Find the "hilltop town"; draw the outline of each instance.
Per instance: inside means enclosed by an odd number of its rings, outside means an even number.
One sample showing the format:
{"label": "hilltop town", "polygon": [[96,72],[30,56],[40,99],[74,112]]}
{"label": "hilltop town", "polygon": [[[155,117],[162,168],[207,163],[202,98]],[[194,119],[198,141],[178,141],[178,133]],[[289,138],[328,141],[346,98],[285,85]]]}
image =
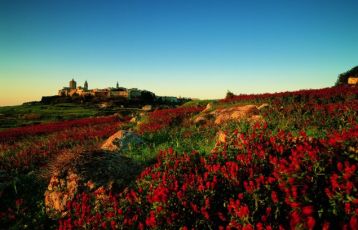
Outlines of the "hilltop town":
{"label": "hilltop town", "polygon": [[[116,87],[110,87],[103,89],[89,89],[88,83],[89,82],[85,81],[83,86],[77,86],[77,82],[73,79],[69,83],[69,87],[64,87],[58,91],[58,96],[64,97],[68,96],[72,97],[76,96],[85,97],[91,96],[96,97],[109,97],[107,98],[116,97],[120,97],[125,98],[129,100],[134,99],[138,99],[143,95],[150,96],[155,98],[155,94],[149,91],[145,90],[140,90],[136,88],[128,89],[123,87],[119,87],[119,83],[117,81]],[[166,100],[171,100],[175,101],[177,97],[166,97],[165,96]]]}
{"label": "hilltop town", "polygon": [[68,85],[59,90],[56,96],[45,96],[41,98],[41,103],[48,104],[52,104],[68,102],[75,102],[84,103],[88,102],[99,103],[110,103],[120,105],[124,107],[138,107],[146,105],[173,105],[171,106],[179,105],[192,99],[189,98],[185,98],[170,96],[158,96],[154,93],[150,91],[146,90],[142,90],[135,88],[130,88],[120,87],[118,81],[115,87],[111,87],[100,89],[96,88],[92,89],[89,88],[89,84],[86,80],[82,86],[77,84],[77,82],[73,78]]}

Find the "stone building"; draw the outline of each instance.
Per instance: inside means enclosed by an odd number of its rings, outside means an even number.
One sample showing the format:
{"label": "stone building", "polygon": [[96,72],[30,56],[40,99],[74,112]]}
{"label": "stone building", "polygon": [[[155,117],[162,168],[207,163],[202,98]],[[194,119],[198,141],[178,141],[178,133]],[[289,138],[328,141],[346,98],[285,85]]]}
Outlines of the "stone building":
{"label": "stone building", "polygon": [[77,83],[73,78],[69,83],[69,88],[72,89],[76,89],[77,87]]}
{"label": "stone building", "polygon": [[90,91],[91,95],[95,97],[110,97],[110,90],[108,89],[94,89]]}
{"label": "stone building", "polygon": [[358,84],[358,77],[349,77],[348,80],[348,84],[353,86],[354,84],[354,86]]}
{"label": "stone building", "polygon": [[84,87],[78,86],[77,88],[77,83],[73,78],[69,83],[69,87],[63,87],[63,89],[59,90],[58,93],[59,96],[69,96],[80,95],[84,95],[88,90],[88,85],[87,81],[85,82]]}
{"label": "stone building", "polygon": [[118,84],[117,82],[117,87],[115,88],[110,88],[110,96],[113,97],[119,97],[128,98],[128,90],[126,88],[120,87],[119,88]]}

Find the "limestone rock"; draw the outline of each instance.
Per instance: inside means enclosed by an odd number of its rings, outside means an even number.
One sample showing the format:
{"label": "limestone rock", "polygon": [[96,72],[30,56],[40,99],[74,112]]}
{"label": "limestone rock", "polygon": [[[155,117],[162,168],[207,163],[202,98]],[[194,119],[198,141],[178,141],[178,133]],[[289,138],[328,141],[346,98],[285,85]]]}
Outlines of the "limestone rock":
{"label": "limestone rock", "polygon": [[256,122],[261,123],[265,121],[263,117],[260,115],[255,115],[251,117],[250,116],[249,121],[253,123],[258,123]]}
{"label": "limestone rock", "polygon": [[208,103],[206,107],[202,112],[202,113],[209,112],[211,109],[212,111],[213,105],[212,103]]}
{"label": "limestone rock", "polygon": [[49,216],[54,216],[59,213],[63,213],[60,215],[63,216],[68,213],[63,211],[65,211],[67,202],[71,201],[74,197],[77,192],[79,176],[71,171],[69,171],[67,175],[64,179],[60,179],[57,175],[51,177],[50,182],[48,186],[48,190],[45,193],[45,205]]}
{"label": "limestone rock", "polygon": [[265,103],[256,108],[259,110],[265,109],[265,108],[269,107],[269,104]]}
{"label": "limestone rock", "polygon": [[116,193],[120,191],[128,185],[129,181],[133,180],[140,171],[140,167],[130,159],[119,154],[110,154],[106,152],[97,151],[93,152],[82,153],[73,158],[60,156],[55,161],[50,163],[54,168],[49,184],[45,192],[44,197],[46,212],[49,217],[54,219],[66,217],[68,213],[67,203],[73,200],[76,194],[80,194],[83,192],[89,193],[100,189],[108,191],[112,191]]}
{"label": "limestone rock", "polygon": [[216,116],[215,123],[215,124],[219,124],[218,125],[231,120],[238,121],[244,119],[248,119],[253,116],[259,114],[259,111],[255,105],[247,105],[243,106],[239,106],[223,109],[222,109],[215,111]]}
{"label": "limestone rock", "polygon": [[132,147],[132,146],[139,145],[143,143],[142,139],[137,136],[137,135],[130,131],[122,130],[121,130],[111,136],[105,141],[101,147],[102,150],[111,151],[115,151],[117,152],[125,150]]}
{"label": "limestone rock", "polygon": [[199,116],[194,119],[194,124],[197,124],[202,125],[206,123],[207,123],[207,119],[203,116]]}
{"label": "limestone rock", "polygon": [[220,130],[217,134],[217,142],[220,143],[226,143],[228,136],[227,138],[227,134]]}
{"label": "limestone rock", "polygon": [[153,107],[152,109],[152,105],[146,105],[142,107],[142,110],[147,111],[152,111]]}

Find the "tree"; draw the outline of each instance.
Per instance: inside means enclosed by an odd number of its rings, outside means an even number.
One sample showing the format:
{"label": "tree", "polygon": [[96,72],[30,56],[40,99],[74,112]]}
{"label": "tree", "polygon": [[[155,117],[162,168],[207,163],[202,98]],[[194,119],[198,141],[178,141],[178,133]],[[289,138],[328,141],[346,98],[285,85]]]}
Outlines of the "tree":
{"label": "tree", "polygon": [[353,67],[351,70],[350,70],[344,73],[342,73],[339,75],[335,85],[337,86],[342,85],[343,85],[347,84],[349,76],[350,77],[358,77],[358,66]]}
{"label": "tree", "polygon": [[233,92],[232,94],[232,92],[228,90],[226,94],[226,98],[225,96],[226,99],[230,99],[234,97],[235,96]]}

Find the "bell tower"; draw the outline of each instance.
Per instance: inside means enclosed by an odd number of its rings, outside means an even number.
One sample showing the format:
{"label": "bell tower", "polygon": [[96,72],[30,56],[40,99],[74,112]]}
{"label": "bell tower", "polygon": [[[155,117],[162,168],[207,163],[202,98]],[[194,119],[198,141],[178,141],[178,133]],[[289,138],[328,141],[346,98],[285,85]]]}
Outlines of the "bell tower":
{"label": "bell tower", "polygon": [[73,78],[69,83],[70,90],[71,89],[76,89],[77,88],[77,84],[75,80]]}
{"label": "bell tower", "polygon": [[88,84],[87,79],[84,84],[84,90],[86,90],[87,92],[88,88]]}

